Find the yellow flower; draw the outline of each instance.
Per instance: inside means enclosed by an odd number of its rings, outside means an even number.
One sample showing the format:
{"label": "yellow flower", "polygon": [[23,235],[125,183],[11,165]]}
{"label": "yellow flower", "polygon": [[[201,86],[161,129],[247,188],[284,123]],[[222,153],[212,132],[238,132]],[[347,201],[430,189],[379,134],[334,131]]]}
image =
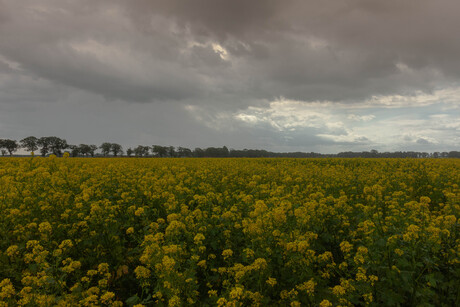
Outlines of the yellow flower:
{"label": "yellow flower", "polygon": [[405,241],[409,241],[414,240],[419,238],[420,227],[416,225],[412,224],[413,225],[409,225],[406,232],[403,236],[403,240]]}
{"label": "yellow flower", "polygon": [[139,208],[135,211],[135,215],[138,216],[142,216],[140,215],[144,214],[144,209],[145,208],[141,207]]}
{"label": "yellow flower", "polygon": [[431,200],[430,198],[426,196],[422,196],[420,199],[420,203],[427,204],[428,204],[432,201]]}
{"label": "yellow flower", "polygon": [[345,262],[343,262],[339,264],[339,269],[342,270],[347,270],[348,266],[349,265]]}
{"label": "yellow flower", "polygon": [[[67,273],[70,273],[80,268],[81,266],[81,265],[80,261],[75,261],[69,260],[71,261],[67,261],[68,264],[62,268],[62,272],[63,271]],[[65,260],[66,261],[65,259],[63,262],[63,264]],[[68,259],[70,259],[69,257]]]}
{"label": "yellow flower", "polygon": [[14,288],[10,280],[11,279],[6,278],[1,281],[0,284],[1,291],[0,292],[0,298],[3,299],[12,298],[15,294],[16,293]]}
{"label": "yellow flower", "polygon": [[243,288],[239,286],[237,286],[233,288],[230,292],[230,297],[233,299],[240,299],[242,297],[243,293]]}
{"label": "yellow flower", "polygon": [[179,221],[175,220],[173,220],[168,226],[165,231],[166,236],[169,237],[173,237],[179,235],[183,230],[184,232],[186,228],[185,224]]}
{"label": "yellow flower", "polygon": [[162,260],[163,268],[164,270],[169,271],[173,269],[176,263],[174,259],[168,256],[164,256]]}
{"label": "yellow flower", "polygon": [[59,246],[60,249],[65,249],[74,247],[73,246],[73,244],[71,240],[67,239],[68,240],[63,240]]}
{"label": "yellow flower", "polygon": [[43,222],[39,224],[39,232],[42,233],[49,233],[47,234],[51,233],[52,229],[52,227],[50,223],[48,222]]}
{"label": "yellow flower", "polygon": [[222,257],[223,255],[224,259],[228,259],[228,258],[232,257],[233,253],[234,252],[230,249],[227,249],[222,252]]}
{"label": "yellow flower", "polygon": [[348,242],[349,241],[344,241],[340,243],[340,247],[341,251],[345,254],[347,254],[351,252],[353,248],[353,245]]}
{"label": "yellow flower", "polygon": [[327,262],[328,260],[332,259],[332,253],[328,251],[327,251],[322,254],[318,255],[318,259],[322,261],[323,262]]}
{"label": "yellow flower", "polygon": [[181,306],[181,302],[179,297],[176,295],[172,296],[168,303],[168,306],[173,307],[177,306]]}
{"label": "yellow flower", "polygon": [[126,235],[127,233],[129,235],[134,233],[134,228],[133,227],[129,227],[126,231]]}
{"label": "yellow flower", "polygon": [[320,307],[328,307],[332,306],[332,303],[331,302],[327,300],[323,300],[322,302],[321,300]]}
{"label": "yellow flower", "polygon": [[17,245],[13,245],[9,247],[8,248],[6,251],[6,255],[10,257],[14,257],[14,256],[19,254],[18,251],[18,247]]}
{"label": "yellow flower", "polygon": [[102,263],[98,265],[98,272],[101,273],[105,273],[109,271],[109,265],[106,263]]}
{"label": "yellow flower", "polygon": [[365,260],[364,255],[366,255],[368,253],[368,249],[366,247],[360,246],[358,249],[354,258],[354,261],[357,265],[364,264]]}
{"label": "yellow flower", "polygon": [[277,280],[275,278],[269,277],[266,281],[267,284],[273,287],[274,286],[277,284]]}
{"label": "yellow flower", "polygon": [[267,261],[263,258],[257,258],[251,266],[252,269],[257,270],[264,270],[267,266]]}
{"label": "yellow flower", "polygon": [[87,276],[93,276],[98,274],[98,271],[94,270],[88,270],[87,272]]}
{"label": "yellow flower", "polygon": [[345,289],[341,286],[334,286],[336,287],[332,288],[332,293],[334,293],[334,295],[338,296],[345,295]]}
{"label": "yellow flower", "polygon": [[135,274],[138,279],[145,279],[150,277],[150,270],[146,268],[143,266],[138,266],[134,271]]}
{"label": "yellow flower", "polygon": [[366,293],[368,294],[364,294],[363,297],[364,298],[366,302],[371,303],[373,300],[373,294],[371,293]]}
{"label": "yellow flower", "polygon": [[316,284],[313,279],[310,280],[301,284],[295,287],[300,291],[303,291],[310,295],[312,295],[314,292]]}
{"label": "yellow flower", "polygon": [[199,245],[199,244],[203,243],[202,242],[205,238],[205,236],[203,234],[199,233],[194,237],[194,240],[195,244]]}
{"label": "yellow flower", "polygon": [[85,276],[86,277],[83,277],[81,278],[81,282],[85,283],[89,283],[90,281],[90,279],[89,278]]}
{"label": "yellow flower", "polygon": [[112,300],[114,299],[115,295],[113,292],[107,292],[100,297],[100,298],[103,303],[107,304]]}

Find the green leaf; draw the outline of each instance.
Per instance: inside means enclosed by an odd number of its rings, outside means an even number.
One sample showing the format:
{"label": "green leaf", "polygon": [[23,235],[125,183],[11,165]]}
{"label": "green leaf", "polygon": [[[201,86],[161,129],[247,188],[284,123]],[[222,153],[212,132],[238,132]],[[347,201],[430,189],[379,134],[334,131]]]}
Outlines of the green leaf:
{"label": "green leaf", "polygon": [[430,274],[426,276],[426,280],[434,287],[436,287],[437,281],[434,274]]}
{"label": "green leaf", "polygon": [[140,298],[136,295],[133,295],[135,296],[132,296],[125,301],[125,302],[128,306],[132,306],[140,302]]}

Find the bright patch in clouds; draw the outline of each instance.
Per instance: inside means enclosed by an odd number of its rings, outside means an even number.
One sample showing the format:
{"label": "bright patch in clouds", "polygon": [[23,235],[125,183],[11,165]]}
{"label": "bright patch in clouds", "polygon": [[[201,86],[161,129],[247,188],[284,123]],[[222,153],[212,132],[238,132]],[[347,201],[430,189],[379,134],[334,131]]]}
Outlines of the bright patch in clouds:
{"label": "bright patch in clouds", "polygon": [[374,96],[370,99],[365,101],[364,104],[370,107],[380,106],[390,108],[413,107],[417,107],[433,105],[444,103],[446,107],[457,108],[460,104],[460,87],[448,87],[450,88],[439,89],[430,94],[422,92],[418,92],[412,95],[405,95],[407,96],[400,95]]}
{"label": "bright patch in clouds", "polygon": [[347,118],[351,120],[358,121],[369,121],[375,118],[375,115],[371,114],[367,115],[362,115],[362,116],[354,114],[349,114]]}
{"label": "bright patch in clouds", "polygon": [[[284,132],[287,136],[294,131],[312,133],[304,128],[314,128],[315,136],[329,140],[339,144],[369,145],[382,150],[396,150],[401,147],[410,150],[424,150],[430,146],[435,145],[445,148],[458,144],[460,137],[460,115],[457,109],[460,96],[460,88],[437,90],[432,94],[421,94],[409,97],[403,96],[390,96],[374,97],[370,100],[359,102],[342,103],[324,102],[309,102],[292,100],[281,98],[268,103],[266,107],[250,107],[234,114],[233,118],[247,125],[255,126],[268,125],[277,130]],[[438,113],[440,110],[455,110],[455,112]]]}
{"label": "bright patch in clouds", "polygon": [[212,43],[212,47],[214,51],[215,52],[224,60],[228,60],[228,54],[227,50],[223,48],[220,44]]}

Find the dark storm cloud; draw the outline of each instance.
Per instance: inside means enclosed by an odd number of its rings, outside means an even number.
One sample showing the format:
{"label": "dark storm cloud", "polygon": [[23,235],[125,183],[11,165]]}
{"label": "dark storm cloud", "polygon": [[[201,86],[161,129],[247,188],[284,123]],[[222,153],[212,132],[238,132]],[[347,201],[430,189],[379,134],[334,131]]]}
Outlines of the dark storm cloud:
{"label": "dark storm cloud", "polygon": [[139,20],[149,22],[151,15],[167,16],[173,19],[178,26],[191,29],[197,36],[203,38],[208,37],[212,37],[221,41],[234,37],[240,39],[246,40],[252,37],[260,35],[260,29],[270,30],[275,26],[284,26],[286,25],[282,19],[277,22],[277,15],[289,2],[271,0],[261,1],[262,0],[248,1],[239,0],[233,1],[220,0],[212,1],[207,0],[187,1],[136,0],[127,5],[127,9],[132,13],[135,20],[140,16],[144,16]]}
{"label": "dark storm cloud", "polygon": [[0,61],[0,73],[8,73],[12,72],[12,70],[8,64],[7,66],[7,63]]}
{"label": "dark storm cloud", "polygon": [[459,57],[460,43],[455,34],[460,22],[457,13],[460,9],[460,2],[453,0],[431,1],[370,1],[356,0],[334,1],[187,1],[183,0],[155,1],[140,0],[129,3],[133,19],[144,21],[156,15],[166,16],[175,22],[181,29],[191,31],[195,40],[216,40],[238,59],[240,65],[234,64],[240,75],[254,81],[249,95],[258,95],[269,97],[280,95],[303,100],[328,100],[361,99],[370,95],[401,93],[407,94],[415,90],[430,91],[440,83],[458,79],[460,63]]}
{"label": "dark storm cloud", "polygon": [[196,96],[201,85],[199,76],[184,72],[185,68],[175,61],[174,53],[177,43],[167,38],[168,32],[150,38],[160,41],[152,45],[139,36],[124,24],[117,24],[117,14],[110,15],[111,5],[92,4],[85,2],[71,4],[49,1],[41,2],[26,2],[7,5],[8,20],[0,30],[2,38],[0,42],[0,54],[13,61],[19,63],[21,69],[32,75],[101,94],[107,97],[131,101],[146,101],[154,99],[181,99],[187,97]]}
{"label": "dark storm cloud", "polygon": [[[320,0],[316,1],[286,0],[167,0],[83,0],[73,1],[51,0],[0,0],[0,132],[9,137],[23,137],[30,133],[51,133],[57,129],[82,142],[80,135],[90,136],[91,142],[103,141],[104,137],[119,136],[122,143],[150,141],[192,146],[212,146],[228,140],[227,146],[286,150],[301,148],[321,151],[348,150],[382,143],[394,145],[398,149],[409,143],[415,146],[451,146],[458,140],[460,127],[448,123],[457,120],[460,68],[460,41],[458,37],[460,2],[456,0],[383,1],[377,0]],[[400,117],[390,124],[382,119],[384,112],[372,108],[413,108],[388,111],[388,118]],[[416,123],[409,113],[426,112]],[[405,140],[403,135],[411,135],[411,140]],[[103,118],[103,126],[98,122],[97,117]],[[408,130],[400,133],[397,127]],[[430,143],[419,144],[422,139]]]}
{"label": "dark storm cloud", "polygon": [[[125,1],[5,1],[1,2],[0,54],[18,63],[31,74],[61,83],[101,94],[107,97],[130,101],[177,100],[193,97],[201,100],[206,97],[217,103],[219,95],[239,93],[239,100],[248,103],[252,98],[267,99],[281,96],[302,100],[333,100],[362,99],[369,96],[412,92],[416,90],[429,91],[443,82],[455,81],[460,72],[460,44],[455,31],[460,24],[457,14],[460,8],[460,2],[448,0],[435,1],[306,1],[182,0],[160,1],[143,0]],[[219,44],[227,51],[228,61],[222,59],[211,44]]]}

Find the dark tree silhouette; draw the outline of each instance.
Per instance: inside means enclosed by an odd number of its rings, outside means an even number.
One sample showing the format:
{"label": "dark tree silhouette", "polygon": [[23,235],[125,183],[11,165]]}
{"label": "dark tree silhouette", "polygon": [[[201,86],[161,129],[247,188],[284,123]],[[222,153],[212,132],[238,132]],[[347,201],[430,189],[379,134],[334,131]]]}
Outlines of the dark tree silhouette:
{"label": "dark tree silhouette", "polygon": [[[221,147],[195,148],[193,151],[184,147],[180,147],[168,146],[152,145],[151,147],[139,145],[135,148],[129,148],[126,152],[129,157],[133,154],[139,157],[148,157],[150,148],[155,157],[245,157],[249,158],[264,157],[271,157],[316,158],[329,158],[333,157],[346,158],[460,158],[460,151],[440,152],[437,151],[432,153],[408,151],[406,152],[399,151],[395,152],[379,152],[374,149],[369,151],[355,152],[349,151],[336,154],[323,154],[311,152],[272,152],[264,150],[254,149],[245,149],[241,150],[229,149],[225,146]],[[51,153],[57,156],[62,156],[63,151],[68,148],[72,157],[83,156],[90,156],[94,157],[98,146],[85,144],[75,145],[68,145],[66,140],[55,136],[42,137],[38,138],[30,136],[23,139],[18,143],[16,140],[6,139],[0,139],[0,152],[4,157],[8,152],[11,157],[17,150],[20,147],[32,152],[38,149],[43,157]],[[121,144],[105,142],[100,147],[103,156],[107,156],[112,153],[115,157],[119,155],[123,155],[123,149]]]}
{"label": "dark tree silhouette", "polygon": [[179,147],[178,147],[177,154],[180,157],[190,157],[194,154],[192,152],[189,148]]}
{"label": "dark tree silhouette", "polygon": [[138,145],[133,151],[135,155],[135,156],[140,157],[144,156],[148,156],[149,154],[150,147],[146,146]]}
{"label": "dark tree silhouette", "polygon": [[171,146],[167,147],[167,153],[169,157],[175,157],[176,155],[175,147],[174,146]]}
{"label": "dark tree silhouette", "polygon": [[30,136],[20,140],[20,146],[30,152],[34,152],[39,149],[38,142],[38,138],[37,138],[33,136]]}
{"label": "dark tree silhouette", "polygon": [[54,155],[58,156],[62,156],[64,150],[68,148],[68,145],[66,140],[53,136],[48,138],[50,138],[50,150]]}
{"label": "dark tree silhouette", "polygon": [[88,145],[90,146],[90,150],[89,153],[91,156],[92,157],[96,156],[95,155],[95,153],[98,148],[98,147],[99,146],[95,145],[91,144],[93,145]]}
{"label": "dark tree silhouette", "polygon": [[123,152],[122,146],[121,145],[116,143],[112,143],[111,146],[111,150],[114,156],[117,157],[119,153],[121,156]]}
{"label": "dark tree silhouette", "polygon": [[40,149],[40,152],[42,156],[46,156],[46,155],[49,151],[50,144],[50,140],[49,137],[42,137],[38,139],[37,144]]}
{"label": "dark tree silhouette", "polygon": [[91,151],[91,149],[90,145],[86,144],[81,144],[78,146],[79,154],[86,156],[90,155]]}
{"label": "dark tree silhouette", "polygon": [[72,157],[76,157],[80,155],[78,154],[81,154],[81,150],[79,146],[75,145],[69,145],[70,153],[70,154]]}
{"label": "dark tree silhouette", "polygon": [[9,153],[10,156],[12,156],[14,152],[16,152],[19,146],[16,140],[7,139],[4,139],[0,140],[0,148],[6,149]]}
{"label": "dark tree silhouette", "polygon": [[103,156],[106,156],[110,154],[112,148],[112,144],[107,142],[105,142],[98,148],[100,148]]}
{"label": "dark tree silhouette", "polygon": [[168,147],[166,147],[158,145],[154,145],[153,144],[152,149],[153,154],[159,157],[165,157],[168,153]]}
{"label": "dark tree silhouette", "polygon": [[60,156],[62,155],[62,151],[68,148],[69,146],[66,140],[64,139],[59,138],[55,136],[52,136],[48,137],[42,137],[38,139],[37,144],[40,148],[40,153],[41,151],[42,156],[46,156],[46,154],[51,153],[57,155],[55,156]]}

